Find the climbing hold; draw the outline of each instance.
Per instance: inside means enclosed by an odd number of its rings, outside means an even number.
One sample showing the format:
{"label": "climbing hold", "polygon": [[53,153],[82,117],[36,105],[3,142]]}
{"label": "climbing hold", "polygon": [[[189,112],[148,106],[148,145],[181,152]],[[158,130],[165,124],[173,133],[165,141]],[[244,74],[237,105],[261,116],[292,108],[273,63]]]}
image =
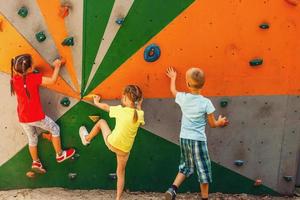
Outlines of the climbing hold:
{"label": "climbing hold", "polygon": [[94,97],[96,94],[90,94],[85,96],[84,95],[83,100],[92,101]]}
{"label": "climbing hold", "polygon": [[78,160],[80,158],[80,154],[76,153],[71,157],[72,162],[73,161]]}
{"label": "climbing hold", "polygon": [[0,32],[3,32],[3,21],[4,20],[0,19]]}
{"label": "climbing hold", "polygon": [[236,166],[243,166],[244,162],[243,160],[235,160],[234,163]]}
{"label": "climbing hold", "polygon": [[70,173],[69,172],[68,177],[70,180],[74,180],[77,176],[77,174],[75,173]]}
{"label": "climbing hold", "polygon": [[144,53],[144,57],[145,61],[149,62],[153,62],[159,59],[161,52],[160,48],[156,44],[152,44],[148,46],[145,49]]}
{"label": "climbing hold", "polygon": [[69,38],[65,38],[63,42],[61,44],[64,46],[73,46],[74,44],[74,38],[72,37],[67,37]]}
{"label": "climbing hold", "polygon": [[110,172],[109,177],[111,180],[116,180],[117,178],[117,177],[116,173],[111,173]]}
{"label": "climbing hold", "polygon": [[286,182],[289,182],[293,180],[293,176],[285,176],[283,177]]}
{"label": "climbing hold", "polygon": [[263,59],[259,58],[255,58],[257,59],[251,59],[253,60],[249,61],[250,66],[258,66],[263,64]]}
{"label": "climbing hold", "polygon": [[294,6],[297,6],[299,4],[299,0],[285,0],[286,2]]}
{"label": "climbing hold", "polygon": [[24,18],[27,17],[28,13],[28,8],[24,6],[20,8],[18,12],[18,15]]}
{"label": "climbing hold", "polygon": [[36,74],[40,73],[39,69],[35,68],[33,71],[34,74]]}
{"label": "climbing hold", "polygon": [[269,29],[269,27],[270,27],[268,23],[262,23],[262,25],[261,23],[259,27],[262,29]]}
{"label": "climbing hold", "polygon": [[224,108],[228,106],[228,99],[223,99],[220,101],[220,105],[223,109]]}
{"label": "climbing hold", "polygon": [[68,107],[70,104],[71,103],[68,97],[64,97],[60,102],[61,105],[65,107]]}
{"label": "climbing hold", "polygon": [[122,25],[123,25],[125,21],[125,19],[123,18],[118,18],[115,22],[117,23],[115,24]]}
{"label": "climbing hold", "polygon": [[59,10],[59,16],[62,18],[64,18],[68,16],[69,14],[70,6],[66,5],[62,5]]}
{"label": "climbing hold", "polygon": [[89,116],[89,117],[95,124],[100,118],[100,116]]}
{"label": "climbing hold", "polygon": [[28,171],[26,174],[27,177],[30,178],[35,178],[35,173],[31,171]]}
{"label": "climbing hold", "polygon": [[262,185],[262,180],[260,179],[256,179],[254,185],[254,186],[258,186]]}
{"label": "climbing hold", "polygon": [[42,31],[37,33],[35,34],[37,35],[35,35],[38,42],[42,42],[46,40],[46,36],[44,32]]}
{"label": "climbing hold", "polygon": [[42,134],[42,138],[47,140],[51,142],[52,140],[52,134],[51,134],[48,132],[43,132]]}

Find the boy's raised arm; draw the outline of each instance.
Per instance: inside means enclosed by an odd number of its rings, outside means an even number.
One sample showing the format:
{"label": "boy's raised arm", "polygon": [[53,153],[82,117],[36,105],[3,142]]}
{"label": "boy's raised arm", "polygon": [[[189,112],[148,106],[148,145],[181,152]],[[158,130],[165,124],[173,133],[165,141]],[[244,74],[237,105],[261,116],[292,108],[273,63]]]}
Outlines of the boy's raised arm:
{"label": "boy's raised arm", "polygon": [[178,91],[176,89],[176,81],[177,73],[174,69],[173,67],[169,67],[167,70],[166,75],[171,79],[170,84],[170,90],[174,97],[176,97]]}
{"label": "boy's raised arm", "polygon": [[104,103],[100,103],[100,98],[101,100],[100,96],[96,95],[95,95],[93,99],[94,99],[94,104],[101,109],[108,112],[110,111],[110,106],[108,104]]}

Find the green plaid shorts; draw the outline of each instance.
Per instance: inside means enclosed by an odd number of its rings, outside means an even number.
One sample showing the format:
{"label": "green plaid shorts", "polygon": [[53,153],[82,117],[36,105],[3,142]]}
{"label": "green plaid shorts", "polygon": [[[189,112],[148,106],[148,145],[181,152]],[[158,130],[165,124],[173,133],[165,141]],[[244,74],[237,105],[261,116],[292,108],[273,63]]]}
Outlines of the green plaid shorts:
{"label": "green plaid shorts", "polygon": [[208,152],[207,143],[208,142],[203,141],[199,141],[187,139],[180,138],[180,146],[181,154],[180,159],[179,172],[183,174],[187,177],[188,177],[194,173],[194,168],[196,168],[199,183],[212,183],[211,163]]}

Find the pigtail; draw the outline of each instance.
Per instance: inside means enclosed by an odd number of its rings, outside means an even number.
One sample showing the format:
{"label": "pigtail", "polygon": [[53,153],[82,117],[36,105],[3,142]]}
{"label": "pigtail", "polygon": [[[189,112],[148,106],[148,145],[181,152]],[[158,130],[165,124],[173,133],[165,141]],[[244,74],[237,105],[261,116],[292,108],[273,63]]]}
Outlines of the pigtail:
{"label": "pigtail", "polygon": [[11,96],[15,95],[15,93],[13,85],[13,80],[14,72],[13,67],[14,69],[14,59],[11,59],[11,75],[10,84],[10,88]]}
{"label": "pigtail", "polygon": [[135,104],[134,107],[135,108],[134,111],[133,121],[135,124],[138,120],[138,115],[137,108],[138,102],[136,101],[133,103]]}

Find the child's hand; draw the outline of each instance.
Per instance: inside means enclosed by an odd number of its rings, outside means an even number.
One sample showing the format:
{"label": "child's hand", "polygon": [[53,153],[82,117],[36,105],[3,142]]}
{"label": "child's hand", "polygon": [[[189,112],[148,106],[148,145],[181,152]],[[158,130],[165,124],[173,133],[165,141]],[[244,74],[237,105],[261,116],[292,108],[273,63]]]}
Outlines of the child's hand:
{"label": "child's hand", "polygon": [[101,97],[99,95],[95,95],[93,96],[94,104],[101,102],[100,101]]}
{"label": "child's hand", "polygon": [[59,67],[61,67],[62,63],[63,62],[59,59],[56,59],[53,63],[52,65],[56,68]]}
{"label": "child's hand", "polygon": [[166,75],[171,79],[176,79],[177,73],[173,67],[169,67],[166,72]]}
{"label": "child's hand", "polygon": [[228,119],[226,117],[222,117],[222,115],[219,115],[217,122],[219,127],[223,127],[228,125],[229,123]]}

